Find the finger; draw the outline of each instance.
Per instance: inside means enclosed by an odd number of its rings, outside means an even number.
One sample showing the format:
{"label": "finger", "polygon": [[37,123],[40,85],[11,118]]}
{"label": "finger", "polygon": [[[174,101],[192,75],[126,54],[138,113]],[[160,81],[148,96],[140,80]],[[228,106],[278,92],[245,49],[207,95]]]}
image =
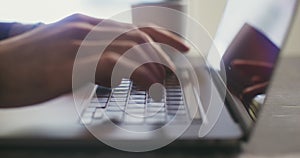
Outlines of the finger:
{"label": "finger", "polygon": [[151,49],[149,51],[149,47],[152,47],[148,44],[144,45],[138,45],[135,43],[131,43],[128,45],[125,44],[128,44],[129,43],[125,41],[124,43],[123,41],[123,46],[125,45],[125,49],[123,49],[125,52],[120,51],[120,47],[118,42],[113,42],[115,43],[111,45],[106,49],[118,52],[125,57],[136,62],[140,65],[144,65],[146,67],[151,71],[152,71],[153,75],[165,77],[165,70],[158,57],[155,51],[154,53]]}
{"label": "finger", "polygon": [[136,69],[135,70],[130,78],[131,79],[135,82],[139,89],[144,90],[149,90],[152,84],[157,83],[163,84],[164,77],[158,76],[154,76],[152,72],[148,69],[147,65],[151,63],[148,63],[140,66]]}
{"label": "finger", "polygon": [[108,53],[112,52],[117,53],[121,55],[125,54],[125,57],[135,61],[141,65],[145,64],[146,63],[150,63],[145,65],[147,67],[151,70],[153,74],[160,77],[161,76],[165,77],[165,70],[163,66],[160,63],[158,59],[151,59],[154,57],[150,57],[151,53],[151,51],[145,51],[145,46],[140,46],[136,43],[131,41],[120,40],[116,40],[109,44],[109,41],[102,41],[98,42],[94,41],[85,41],[81,43],[79,42],[81,41],[76,41],[76,43],[81,45],[81,50],[88,50],[85,52],[94,52],[98,53],[97,49],[98,50],[100,50],[101,49],[105,51],[102,53]]}
{"label": "finger", "polygon": [[[161,77],[154,75],[153,74],[153,73],[148,67],[141,65],[135,61],[129,59],[124,57],[122,57],[117,53],[111,52],[107,54],[102,58],[101,58],[98,64],[96,74],[96,83],[101,85],[110,87],[113,80],[117,78],[118,81],[121,78],[131,78],[133,81],[138,83],[141,87],[145,89],[150,87],[153,83],[160,82],[161,84]],[[112,71],[115,71],[114,76],[112,76]]]}
{"label": "finger", "polygon": [[162,62],[169,68],[173,71],[175,72],[176,71],[176,67],[172,60],[171,59],[163,50],[157,43],[152,42],[152,47],[150,47],[154,49],[154,51],[156,51],[160,59],[162,59]]}
{"label": "finger", "polygon": [[124,34],[117,39],[121,39],[124,40],[129,39],[141,44],[147,43],[149,45],[145,45],[146,50],[152,52],[152,57],[157,58],[159,58],[161,61],[162,62],[167,65],[174,71],[176,69],[174,64],[170,58],[161,48],[157,43],[153,41],[151,37],[147,34],[141,31],[135,30],[131,31],[130,31],[125,34]]}
{"label": "finger", "polygon": [[[182,39],[176,35],[162,28],[153,25],[148,27],[141,28],[139,29],[143,31],[149,35],[157,42],[167,44],[179,50],[180,51],[185,52],[189,50],[189,47],[185,44],[184,43]],[[102,19],[97,18],[81,14],[74,14],[60,21],[65,23],[68,22],[81,22],[88,23],[94,26],[99,24],[104,27],[111,27],[127,29],[137,29],[137,27],[133,25],[127,23],[117,22],[112,20]]]}
{"label": "finger", "polygon": [[263,77],[264,78],[269,78],[272,72],[273,68],[273,64],[271,63],[259,61],[247,60],[235,59],[231,64],[231,68],[237,70],[238,70],[244,73],[244,74],[253,75],[259,75]]}
{"label": "finger", "polygon": [[150,58],[156,61],[159,58],[163,63],[168,65],[174,72],[175,70],[175,66],[171,59],[170,58],[160,47],[157,43],[153,42],[153,40],[145,33],[141,31],[135,30],[127,32],[126,33],[126,29],[118,28],[98,27],[94,28],[93,29],[93,33],[90,38],[84,39],[87,41],[91,40],[98,41],[102,41],[106,40],[108,41],[113,39],[117,40],[126,41],[132,41],[141,44],[149,43],[149,45],[145,45],[143,49],[146,48],[145,51]]}
{"label": "finger", "polygon": [[171,69],[172,69],[174,72],[176,68],[173,62],[167,54],[162,49],[157,43],[152,40],[150,36],[145,33],[144,33],[140,31],[132,31],[127,34],[132,37],[132,39],[139,43],[148,43],[142,48],[147,52],[151,52],[152,58],[156,59],[159,58],[161,62],[167,65]]}
{"label": "finger", "polygon": [[[165,71],[164,67],[160,64],[160,61],[157,56],[156,54],[157,53],[152,51],[147,48],[149,46],[145,45],[138,45],[135,43],[129,43],[125,41],[124,41],[122,45],[123,47],[124,45],[125,49],[123,48],[119,49],[120,47],[119,43],[118,42],[114,42],[106,49],[113,51],[118,52],[125,57],[129,59],[134,61],[140,65],[144,65],[146,67],[151,71],[152,71],[153,75],[160,76],[165,76]],[[126,52],[121,52],[124,51]]]}
{"label": "finger", "polygon": [[250,87],[247,87],[247,88],[243,90],[242,95],[242,99],[247,102],[250,102],[256,95],[263,94],[265,93],[267,88],[269,84],[269,82],[262,82],[264,83],[257,84]]}
{"label": "finger", "polygon": [[138,28],[141,30],[144,32],[145,32],[156,42],[157,42],[169,45],[182,52],[186,52],[190,49],[189,48],[180,37],[160,27],[156,26],[153,25],[153,26]]}

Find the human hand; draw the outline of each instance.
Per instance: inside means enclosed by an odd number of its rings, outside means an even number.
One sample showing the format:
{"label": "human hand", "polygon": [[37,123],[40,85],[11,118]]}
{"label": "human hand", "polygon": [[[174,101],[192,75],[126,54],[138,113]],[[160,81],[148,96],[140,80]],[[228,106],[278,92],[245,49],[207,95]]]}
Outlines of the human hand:
{"label": "human hand", "polygon": [[226,74],[227,86],[231,93],[232,93],[241,99],[245,103],[249,104],[256,95],[265,93],[267,87],[272,74],[274,65],[278,56],[279,48],[262,33],[249,24],[245,24],[238,33],[226,51],[222,58],[221,69]]}
{"label": "human hand", "polygon": [[228,82],[227,82],[231,91],[235,92],[238,97],[245,102],[249,103],[256,95],[260,94],[264,94],[269,84],[269,82],[272,72],[273,68],[273,64],[266,62],[257,61],[245,60],[237,59],[232,61],[230,65],[230,72],[227,72],[227,78]]}
{"label": "human hand", "polygon": [[41,25],[43,25],[42,23],[30,24],[14,23],[11,27],[8,34],[8,38],[16,36],[32,30],[36,28]]}
{"label": "human hand", "polygon": [[[144,89],[157,82],[162,82],[165,76],[165,67],[159,64],[153,63],[149,63],[139,66],[136,59],[151,60],[156,61],[157,58],[166,62],[172,67],[172,62],[166,53],[153,44],[153,41],[169,45],[182,52],[188,51],[188,47],[175,35],[156,27],[150,27],[139,29],[132,25],[113,21],[106,21],[104,25],[96,31],[102,38],[84,42],[84,39],[89,32],[94,29],[96,25],[103,20],[82,15],[76,14],[55,23],[44,25],[33,30],[0,42],[0,82],[0,103],[2,107],[21,106],[38,103],[58,96],[71,91],[72,87],[72,72],[75,58],[79,47],[83,47],[92,48],[107,44],[105,36],[111,34],[122,33],[122,35],[115,39],[105,50],[99,62],[91,53],[85,57],[80,59],[83,69],[91,63],[98,62],[96,73],[96,83],[103,86],[110,86],[112,70],[119,59],[129,49],[135,51],[137,55],[135,58],[127,58],[121,61],[121,65],[126,69],[130,69],[133,67],[138,66],[130,78]],[[150,43],[146,46],[135,50],[136,46],[145,43]],[[133,29],[125,33],[121,32],[126,28]]]}

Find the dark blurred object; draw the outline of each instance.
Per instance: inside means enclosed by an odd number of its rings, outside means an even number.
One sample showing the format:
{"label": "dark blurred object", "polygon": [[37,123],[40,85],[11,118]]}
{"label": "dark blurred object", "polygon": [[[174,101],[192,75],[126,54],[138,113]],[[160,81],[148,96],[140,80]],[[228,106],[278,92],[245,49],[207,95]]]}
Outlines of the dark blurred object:
{"label": "dark blurred object", "polygon": [[11,28],[15,23],[0,23],[0,40],[1,40],[5,39],[9,37],[9,32]]}
{"label": "dark blurred object", "polygon": [[264,94],[269,84],[269,81],[271,77],[274,65],[278,56],[280,49],[268,38],[264,34],[248,24],[245,24],[241,29],[234,39],[230,45],[222,58],[224,64],[221,69],[221,70],[226,72],[227,82],[227,86],[231,92],[242,100],[246,104],[250,103],[255,96],[259,94]]}

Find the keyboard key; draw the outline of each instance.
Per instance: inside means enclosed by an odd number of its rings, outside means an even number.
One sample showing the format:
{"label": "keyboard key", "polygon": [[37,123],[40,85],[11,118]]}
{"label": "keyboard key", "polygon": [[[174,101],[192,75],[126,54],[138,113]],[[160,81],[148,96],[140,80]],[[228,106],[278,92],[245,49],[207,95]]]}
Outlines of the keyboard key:
{"label": "keyboard key", "polygon": [[146,93],[147,92],[143,91],[132,90],[131,93],[133,95],[146,95]]}
{"label": "keyboard key", "polygon": [[167,105],[183,105],[183,101],[167,101]]}
{"label": "keyboard key", "polygon": [[127,98],[110,98],[110,102],[126,102]]}
{"label": "keyboard key", "polygon": [[132,82],[129,80],[123,80],[122,79],[121,84],[130,84]]}
{"label": "keyboard key", "polygon": [[114,112],[124,111],[125,107],[123,106],[118,107],[120,106],[110,106],[106,108],[106,111],[116,111]]}
{"label": "keyboard key", "polygon": [[93,103],[106,103],[108,100],[108,98],[92,98],[90,102]]}
{"label": "keyboard key", "polygon": [[128,104],[145,104],[145,100],[129,100]]}
{"label": "keyboard key", "polygon": [[182,105],[178,105],[180,106],[167,106],[167,110],[183,110],[186,108]]}
{"label": "keyboard key", "polygon": [[179,97],[167,97],[166,100],[169,101],[182,101],[183,99],[181,96]]}
{"label": "keyboard key", "polygon": [[124,94],[122,95],[126,94],[127,96],[128,92],[129,91],[115,91],[111,94],[113,95],[118,94]]}
{"label": "keyboard key", "polygon": [[168,88],[170,89],[166,89],[167,93],[172,92],[181,92],[181,89],[177,88],[179,89],[175,88]]}
{"label": "keyboard key", "polygon": [[186,113],[186,111],[184,110],[167,110],[167,113],[171,115],[185,115]]}
{"label": "keyboard key", "polygon": [[108,105],[108,107],[113,106],[118,107],[122,107],[126,105],[126,102],[109,102]]}
{"label": "keyboard key", "polygon": [[127,98],[128,95],[126,94],[114,94],[110,97],[115,98]]}
{"label": "keyboard key", "polygon": [[181,91],[181,86],[179,85],[167,85],[166,88],[169,89],[180,89]]}
{"label": "keyboard key", "polygon": [[105,108],[107,103],[91,103],[90,102],[89,107],[101,108]]}
{"label": "keyboard key", "polygon": [[[143,117],[144,117],[145,109],[139,108],[141,109],[131,109],[127,108],[126,111],[127,114],[131,115],[131,114],[136,116]],[[135,115],[138,114],[140,115]]]}
{"label": "keyboard key", "polygon": [[102,117],[106,116],[112,121],[134,124],[148,123],[149,124],[165,124],[169,120],[173,118],[187,120],[187,114],[184,107],[182,91],[179,83],[177,77],[171,77],[166,79],[165,84],[166,90],[163,95],[163,99],[159,102],[155,102],[146,91],[140,89],[128,79],[123,79],[118,87],[113,89],[105,88],[99,86],[96,91],[96,97],[92,98],[91,102],[87,109],[82,114],[83,121],[87,124],[91,123],[93,119],[105,119]]}
{"label": "keyboard key", "polygon": [[168,94],[167,92],[167,97],[182,97],[182,93],[180,92],[169,92]]}
{"label": "keyboard key", "polygon": [[146,96],[144,95],[130,95],[129,99],[130,97],[130,100],[145,100],[146,98]]}
{"label": "keyboard key", "polygon": [[128,104],[127,107],[127,109],[145,109],[146,105],[144,104]]}
{"label": "keyboard key", "polygon": [[146,104],[149,106],[147,107],[164,107],[165,105],[165,103],[159,103],[154,102]]}
{"label": "keyboard key", "polygon": [[114,91],[128,91],[129,89],[129,87],[127,86],[119,87],[121,86],[114,88],[113,92]]}

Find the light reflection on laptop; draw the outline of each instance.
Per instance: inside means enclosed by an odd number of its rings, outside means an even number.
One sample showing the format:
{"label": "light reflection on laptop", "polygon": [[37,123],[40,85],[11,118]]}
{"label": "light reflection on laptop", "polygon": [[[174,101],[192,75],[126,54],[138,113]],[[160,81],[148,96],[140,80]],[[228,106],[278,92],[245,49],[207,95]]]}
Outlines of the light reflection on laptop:
{"label": "light reflection on laptop", "polygon": [[223,75],[224,80],[227,84],[228,88],[236,100],[240,100],[243,104],[253,120],[256,120],[258,112],[265,100],[266,95],[265,95],[270,82],[271,77],[281,50],[287,35],[293,15],[292,11],[295,7],[296,1],[274,0],[264,0],[266,1],[254,0],[250,1],[244,0],[230,0],[227,5],[224,16],[221,22],[215,38],[215,44],[222,59],[221,61],[210,54],[208,58],[210,62],[215,69],[220,70]]}

